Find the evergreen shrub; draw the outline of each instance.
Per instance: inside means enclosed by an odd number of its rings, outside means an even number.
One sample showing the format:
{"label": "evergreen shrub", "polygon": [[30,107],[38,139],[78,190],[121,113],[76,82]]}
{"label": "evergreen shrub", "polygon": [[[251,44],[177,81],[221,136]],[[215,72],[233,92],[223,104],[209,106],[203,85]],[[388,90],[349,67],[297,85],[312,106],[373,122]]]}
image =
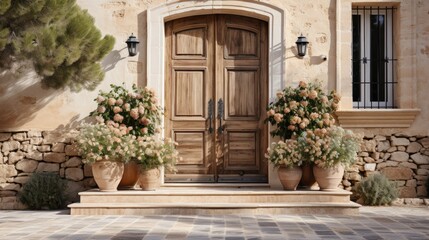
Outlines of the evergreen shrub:
{"label": "evergreen shrub", "polygon": [[390,205],[398,196],[398,191],[394,183],[390,182],[384,175],[380,174],[375,174],[370,176],[365,179],[358,185],[357,190],[363,200],[364,205],[376,206],[385,205]]}
{"label": "evergreen shrub", "polygon": [[57,174],[53,173],[39,172],[41,173],[34,173],[29,179],[27,183],[25,183],[19,196],[20,201],[31,209],[34,210],[47,209],[51,210],[56,209],[61,209],[65,207],[66,203],[66,196],[65,192],[67,184],[65,180],[60,178]]}

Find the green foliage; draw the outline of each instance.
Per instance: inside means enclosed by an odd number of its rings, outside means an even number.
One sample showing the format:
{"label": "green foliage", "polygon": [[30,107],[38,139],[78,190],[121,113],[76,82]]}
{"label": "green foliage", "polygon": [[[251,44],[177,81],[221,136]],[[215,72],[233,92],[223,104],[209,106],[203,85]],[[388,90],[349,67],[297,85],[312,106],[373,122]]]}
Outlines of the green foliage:
{"label": "green foliage", "polygon": [[47,173],[44,172],[40,173],[35,173],[31,176],[26,184],[24,184],[22,191],[19,196],[21,202],[26,205],[31,209],[35,210],[44,209],[60,209],[65,207],[66,198],[65,193],[66,185],[66,181],[62,179],[56,174],[52,173]]}
{"label": "green foliage", "polygon": [[382,174],[374,174],[363,180],[357,188],[357,192],[359,193],[363,200],[365,205],[377,206],[382,205],[386,205],[386,204],[390,205],[398,196],[398,192],[396,186],[391,182]]}
{"label": "green foliage", "polygon": [[21,60],[29,59],[33,62],[36,72],[40,75],[45,86],[56,88],[69,87],[73,90],[88,89],[93,89],[104,79],[104,73],[99,62],[106,54],[112,50],[115,41],[112,36],[106,35],[103,39],[99,30],[95,27],[93,18],[88,14],[86,10],[82,10],[76,5],[75,0],[41,0],[33,1],[23,0],[5,1],[0,2],[0,56],[3,60],[0,64],[2,68],[8,67],[12,59]]}
{"label": "green foliage", "polygon": [[427,193],[426,195],[429,196],[429,177],[428,177],[425,184]]}

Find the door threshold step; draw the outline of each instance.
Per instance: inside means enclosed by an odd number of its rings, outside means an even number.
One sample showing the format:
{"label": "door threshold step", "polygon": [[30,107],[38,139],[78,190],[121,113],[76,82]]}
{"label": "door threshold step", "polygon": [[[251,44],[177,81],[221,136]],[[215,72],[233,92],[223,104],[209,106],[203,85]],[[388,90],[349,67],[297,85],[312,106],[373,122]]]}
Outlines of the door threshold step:
{"label": "door threshold step", "polygon": [[71,215],[130,215],[175,214],[183,215],[206,214],[292,214],[339,214],[354,215],[359,214],[359,204],[353,202],[343,203],[332,202],[328,203],[311,202],[301,203],[197,203],[192,203],[73,203],[68,206],[71,210]]}

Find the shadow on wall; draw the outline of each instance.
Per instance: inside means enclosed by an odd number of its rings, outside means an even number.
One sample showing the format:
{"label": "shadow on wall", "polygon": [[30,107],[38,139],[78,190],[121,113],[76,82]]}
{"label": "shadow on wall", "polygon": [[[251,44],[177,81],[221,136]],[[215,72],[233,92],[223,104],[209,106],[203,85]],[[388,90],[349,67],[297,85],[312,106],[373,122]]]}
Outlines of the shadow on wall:
{"label": "shadow on wall", "polygon": [[57,89],[43,89],[40,78],[35,72],[31,63],[27,62],[22,63],[17,63],[9,70],[1,70],[0,75],[0,130],[12,130],[19,127],[33,119],[39,110],[43,108],[56,97],[62,94],[65,90]]}
{"label": "shadow on wall", "polygon": [[101,63],[102,68],[104,72],[107,72],[115,68],[117,63],[123,59],[125,59],[125,57],[121,57],[121,56],[120,52],[127,48],[124,48],[119,50],[114,50],[110,52],[107,56],[105,56]]}

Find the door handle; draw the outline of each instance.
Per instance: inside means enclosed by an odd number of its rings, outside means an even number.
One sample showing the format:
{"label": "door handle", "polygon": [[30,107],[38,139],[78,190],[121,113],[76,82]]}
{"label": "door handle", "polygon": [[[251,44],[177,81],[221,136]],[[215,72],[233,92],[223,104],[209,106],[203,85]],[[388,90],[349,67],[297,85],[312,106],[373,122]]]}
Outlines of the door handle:
{"label": "door handle", "polygon": [[219,126],[217,130],[219,134],[222,134],[224,129],[223,125],[222,124],[222,120],[224,116],[224,103],[221,97],[218,101],[217,106],[218,104],[218,113],[217,117],[219,120]]}
{"label": "door handle", "polygon": [[208,115],[209,125],[208,132],[211,134],[213,131],[212,123],[213,119],[213,101],[211,98],[208,103]]}

